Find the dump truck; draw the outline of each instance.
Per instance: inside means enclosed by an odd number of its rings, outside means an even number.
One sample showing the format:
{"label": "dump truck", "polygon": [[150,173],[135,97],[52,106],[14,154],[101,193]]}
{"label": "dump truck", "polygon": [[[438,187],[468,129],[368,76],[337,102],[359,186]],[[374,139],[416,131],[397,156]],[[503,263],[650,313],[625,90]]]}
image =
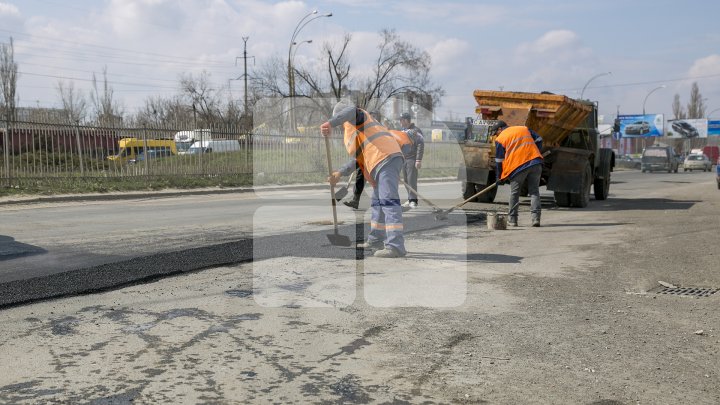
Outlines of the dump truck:
{"label": "dump truck", "polygon": [[[475,90],[473,94],[477,104],[476,108],[477,118],[466,131],[464,140],[460,142],[464,160],[458,172],[458,178],[461,182],[463,198],[468,199],[496,180],[495,151],[495,136],[488,133],[488,128],[499,119],[511,126],[523,125],[538,133],[543,139],[543,153],[544,160],[541,185],[553,192],[557,205],[563,207],[585,207],[589,204],[591,187],[596,200],[604,200],[608,197],[611,173],[615,164],[615,156],[612,149],[600,148],[599,135],[597,128],[597,104],[589,101],[572,99],[566,96],[549,93],[533,93],[483,90]],[[478,202],[493,202],[496,195],[497,188],[478,197]],[[527,186],[524,186],[520,194],[527,195]]]}

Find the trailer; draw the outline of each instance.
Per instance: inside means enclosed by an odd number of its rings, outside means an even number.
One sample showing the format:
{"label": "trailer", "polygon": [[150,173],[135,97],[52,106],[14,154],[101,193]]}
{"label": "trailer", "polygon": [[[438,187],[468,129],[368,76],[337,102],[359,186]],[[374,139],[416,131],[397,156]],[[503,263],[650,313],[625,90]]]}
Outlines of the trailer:
{"label": "trailer", "polygon": [[[604,200],[608,197],[611,173],[615,164],[615,155],[612,149],[600,148],[600,135],[597,128],[597,105],[589,101],[572,99],[566,96],[547,93],[535,93],[477,90],[473,94],[477,104],[476,110],[477,118],[473,123],[472,130],[466,131],[465,138],[460,143],[464,159],[457,176],[461,180],[463,197],[467,199],[496,180],[495,165],[495,137],[487,133],[488,127],[498,120],[504,120],[509,126],[523,125],[537,132],[543,139],[543,153],[544,160],[541,185],[553,192],[557,205],[564,207],[585,207],[589,204],[591,187],[596,200]],[[493,202],[497,191],[492,191],[480,197],[479,202]],[[527,195],[526,185],[521,193]]]}

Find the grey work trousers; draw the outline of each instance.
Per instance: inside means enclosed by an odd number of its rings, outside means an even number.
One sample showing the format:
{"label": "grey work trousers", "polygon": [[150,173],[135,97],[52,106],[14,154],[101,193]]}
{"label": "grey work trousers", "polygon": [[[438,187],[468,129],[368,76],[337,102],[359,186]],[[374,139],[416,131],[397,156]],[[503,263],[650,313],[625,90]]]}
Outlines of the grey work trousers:
{"label": "grey work trousers", "polygon": [[518,206],[519,198],[522,186],[526,179],[528,184],[528,194],[531,198],[531,221],[539,221],[541,214],[541,204],[539,192],[539,187],[542,171],[542,165],[537,164],[523,170],[515,174],[510,180],[511,192],[509,202],[509,212],[508,216],[511,222],[516,222],[518,217]]}
{"label": "grey work trousers", "polygon": [[[403,174],[403,180],[411,187],[415,190],[417,190],[418,174],[418,170],[415,165],[416,163],[415,159],[408,159],[404,161]],[[408,195],[408,201],[413,202],[418,202],[418,197],[415,192],[406,186],[406,188]]]}

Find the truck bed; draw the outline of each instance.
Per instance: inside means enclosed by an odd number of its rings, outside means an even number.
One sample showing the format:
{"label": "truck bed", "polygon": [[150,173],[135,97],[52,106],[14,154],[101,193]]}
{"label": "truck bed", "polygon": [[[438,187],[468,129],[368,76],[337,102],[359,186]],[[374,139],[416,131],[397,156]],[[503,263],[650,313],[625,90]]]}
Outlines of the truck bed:
{"label": "truck bed", "polygon": [[575,100],[563,95],[516,92],[481,90],[475,90],[474,94],[477,104],[476,113],[482,115],[483,119],[501,119],[509,125],[524,125],[541,135],[545,146],[558,146],[587,116],[592,110],[592,105]]}

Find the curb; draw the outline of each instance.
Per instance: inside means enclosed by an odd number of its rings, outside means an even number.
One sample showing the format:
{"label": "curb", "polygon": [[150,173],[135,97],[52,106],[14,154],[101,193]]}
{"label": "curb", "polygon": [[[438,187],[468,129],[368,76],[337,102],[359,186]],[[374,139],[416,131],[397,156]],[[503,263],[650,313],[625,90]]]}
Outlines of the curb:
{"label": "curb", "polygon": [[[313,184],[279,185],[215,189],[196,189],[168,191],[157,191],[135,192],[108,194],[87,194],[63,195],[36,197],[20,197],[16,199],[0,200],[0,206],[11,205],[65,202],[98,201],[107,201],[124,200],[153,197],[158,197],[160,198],[169,197],[241,193],[254,192],[257,190],[268,191],[278,191],[290,189],[297,190],[307,190],[320,189],[328,186],[321,183],[314,183]],[[421,183],[455,181],[455,177],[443,177],[439,178],[433,178],[417,179]]]}

